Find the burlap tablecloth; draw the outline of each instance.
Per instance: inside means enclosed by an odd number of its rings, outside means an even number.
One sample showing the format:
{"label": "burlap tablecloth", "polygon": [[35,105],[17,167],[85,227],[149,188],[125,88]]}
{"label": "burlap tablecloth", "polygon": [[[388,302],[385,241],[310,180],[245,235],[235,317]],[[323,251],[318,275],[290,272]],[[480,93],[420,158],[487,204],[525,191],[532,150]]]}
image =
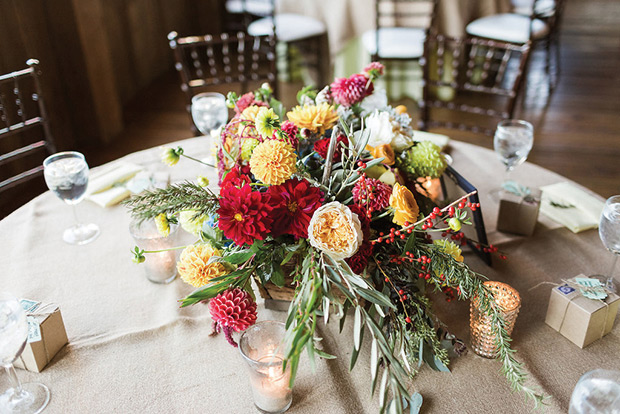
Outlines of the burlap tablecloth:
{"label": "burlap tablecloth", "polygon": [[[20,297],[60,304],[70,342],[40,375],[19,370],[20,379],[42,381],[50,387],[53,396],[46,412],[53,413],[195,413],[256,413],[242,356],[221,337],[210,337],[211,323],[205,304],[180,310],[177,301],[193,289],[179,280],[164,286],[148,282],[141,267],[132,263],[129,251],[134,245],[128,230],[129,216],[124,207],[101,208],[86,200],[77,207],[82,218],[100,224],[102,236],[87,246],[70,246],[61,241],[62,231],[72,223],[71,209],[48,191],[0,222],[0,289]],[[548,413],[566,412],[573,387],[584,372],[601,367],[620,369],[620,329],[616,325],[610,334],[581,350],[544,323],[551,286],[527,290],[542,281],[554,282],[583,273],[604,272],[611,257],[601,244],[596,229],[576,235],[541,216],[534,236],[529,238],[509,236],[494,231],[497,206],[487,195],[489,189],[499,184],[502,168],[492,151],[453,141],[454,166],[481,190],[484,217],[490,241],[509,254],[508,261],[496,261],[492,269],[470,254],[466,258],[469,264],[492,279],[507,282],[521,292],[523,302],[513,335],[515,349],[529,376],[528,384],[550,395]],[[533,405],[520,394],[512,393],[500,372],[500,363],[470,353],[451,362],[452,374],[422,369],[410,386],[424,395],[423,413],[522,413],[531,411]],[[325,349],[340,358],[330,361],[320,361],[314,374],[305,360],[300,367],[290,413],[378,413],[377,402],[369,394],[368,342],[351,374],[348,370],[352,339],[350,322],[341,336],[337,332],[337,323],[319,327]],[[447,303],[438,298],[435,310],[458,337],[468,340],[468,303]],[[564,180],[561,176],[527,163],[517,169],[514,176],[534,187]],[[170,170],[174,182],[211,172],[183,159]],[[126,159],[153,168],[160,168],[158,148],[129,155]],[[206,145],[201,137],[182,142],[188,153],[206,155]],[[285,313],[265,310],[260,302],[259,319],[284,320]],[[1,375],[0,387],[6,387],[6,375]]]}

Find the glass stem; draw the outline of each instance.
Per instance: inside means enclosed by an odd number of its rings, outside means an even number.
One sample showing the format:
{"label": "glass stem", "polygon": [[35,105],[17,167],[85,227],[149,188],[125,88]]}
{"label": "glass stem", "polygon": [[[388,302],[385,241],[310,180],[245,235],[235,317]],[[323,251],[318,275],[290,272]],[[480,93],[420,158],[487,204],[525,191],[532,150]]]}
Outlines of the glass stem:
{"label": "glass stem", "polygon": [[510,174],[512,170],[512,168],[511,167],[507,167],[504,172],[504,176],[503,183],[504,183],[508,182],[510,178]]}
{"label": "glass stem", "polygon": [[81,223],[78,217],[77,211],[76,204],[72,204],[72,209],[74,217],[75,223],[76,223],[76,227],[78,227],[82,224]]}
{"label": "glass stem", "polygon": [[14,391],[9,399],[13,400],[18,400],[24,398],[24,392],[19,379],[15,371],[13,364],[8,364],[10,365],[5,365],[5,368],[11,387]]}
{"label": "glass stem", "polygon": [[614,254],[613,257],[612,263],[608,274],[608,278],[606,284],[609,288],[610,285],[613,286],[614,280],[613,276],[616,265],[618,260],[619,254]]}

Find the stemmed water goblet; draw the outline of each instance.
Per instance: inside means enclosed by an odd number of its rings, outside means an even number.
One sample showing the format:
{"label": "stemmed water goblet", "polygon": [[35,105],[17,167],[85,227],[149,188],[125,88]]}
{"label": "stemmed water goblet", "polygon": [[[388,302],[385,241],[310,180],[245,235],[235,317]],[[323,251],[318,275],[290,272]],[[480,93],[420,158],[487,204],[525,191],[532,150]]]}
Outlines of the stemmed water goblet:
{"label": "stemmed water goblet", "polygon": [[[508,182],[511,171],[525,161],[533,145],[533,125],[527,121],[510,119],[501,121],[498,125],[494,137],[494,149],[502,163],[505,165],[504,183]],[[498,198],[502,189],[498,188],[491,193]]]}
{"label": "stemmed water goblet", "polygon": [[620,252],[620,194],[609,198],[606,202],[600,217],[599,230],[599,235],[603,244],[609,251],[613,253],[613,258],[611,267],[607,275],[604,276],[603,283],[605,287],[613,292],[617,292],[617,286],[613,278],[613,274]]}
{"label": "stemmed water goblet", "polygon": [[[226,105],[226,99],[224,95],[214,92],[207,92],[198,94],[192,97],[191,112],[194,123],[200,132],[211,140],[210,144],[211,150],[215,149],[213,140],[217,139],[217,134],[220,129],[228,120],[228,109]],[[211,156],[204,161],[210,162]]]}
{"label": "stemmed water goblet", "polygon": [[28,336],[28,327],[27,316],[19,301],[15,298],[5,293],[0,293],[0,362],[4,367],[12,387],[0,394],[0,412],[8,414],[33,414],[41,412],[48,404],[50,397],[50,391],[46,386],[40,383],[20,383],[12,363],[21,355],[25,347]]}
{"label": "stemmed water goblet", "polygon": [[63,232],[63,240],[68,243],[80,245],[88,243],[94,240],[99,235],[100,231],[97,225],[92,223],[84,224],[79,221],[75,205],[82,201],[85,196],[87,188],[89,168],[82,153],[71,151],[54,154],[46,158],[43,163],[45,180],[48,187],[55,195],[68,204],[72,206],[76,224]]}

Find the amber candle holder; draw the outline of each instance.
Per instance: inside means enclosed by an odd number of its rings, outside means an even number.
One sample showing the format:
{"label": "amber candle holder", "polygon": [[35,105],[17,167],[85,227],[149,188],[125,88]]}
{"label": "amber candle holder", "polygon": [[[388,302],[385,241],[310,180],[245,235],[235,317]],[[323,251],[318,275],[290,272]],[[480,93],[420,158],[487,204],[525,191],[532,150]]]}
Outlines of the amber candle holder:
{"label": "amber candle holder", "polygon": [[[470,309],[470,321],[471,343],[472,348],[476,354],[489,358],[495,358],[497,354],[496,336],[494,334],[492,328],[492,321],[491,317],[482,311],[479,305],[479,298],[472,298]],[[490,289],[493,295],[494,301],[497,307],[502,313],[506,324],[505,327],[509,335],[512,333],[520,307],[521,301],[519,293],[512,287],[504,283],[492,281],[488,281],[483,284]]]}

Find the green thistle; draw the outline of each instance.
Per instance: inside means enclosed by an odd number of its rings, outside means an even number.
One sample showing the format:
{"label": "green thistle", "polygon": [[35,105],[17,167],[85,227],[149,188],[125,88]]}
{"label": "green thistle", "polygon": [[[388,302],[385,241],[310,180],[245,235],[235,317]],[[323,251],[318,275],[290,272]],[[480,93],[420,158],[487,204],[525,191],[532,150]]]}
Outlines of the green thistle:
{"label": "green thistle", "polygon": [[415,177],[425,177],[438,178],[442,175],[446,168],[447,164],[438,146],[429,141],[421,141],[405,152],[398,160],[398,167],[406,171]]}
{"label": "green thistle", "polygon": [[274,130],[280,127],[280,121],[278,115],[277,116],[272,108],[262,107],[256,116],[255,122],[255,126],[257,131],[263,138],[270,138],[273,134]]}
{"label": "green thistle", "polygon": [[257,139],[251,138],[247,138],[243,140],[241,155],[242,160],[247,161],[250,159],[253,151],[259,144],[260,143]]}

